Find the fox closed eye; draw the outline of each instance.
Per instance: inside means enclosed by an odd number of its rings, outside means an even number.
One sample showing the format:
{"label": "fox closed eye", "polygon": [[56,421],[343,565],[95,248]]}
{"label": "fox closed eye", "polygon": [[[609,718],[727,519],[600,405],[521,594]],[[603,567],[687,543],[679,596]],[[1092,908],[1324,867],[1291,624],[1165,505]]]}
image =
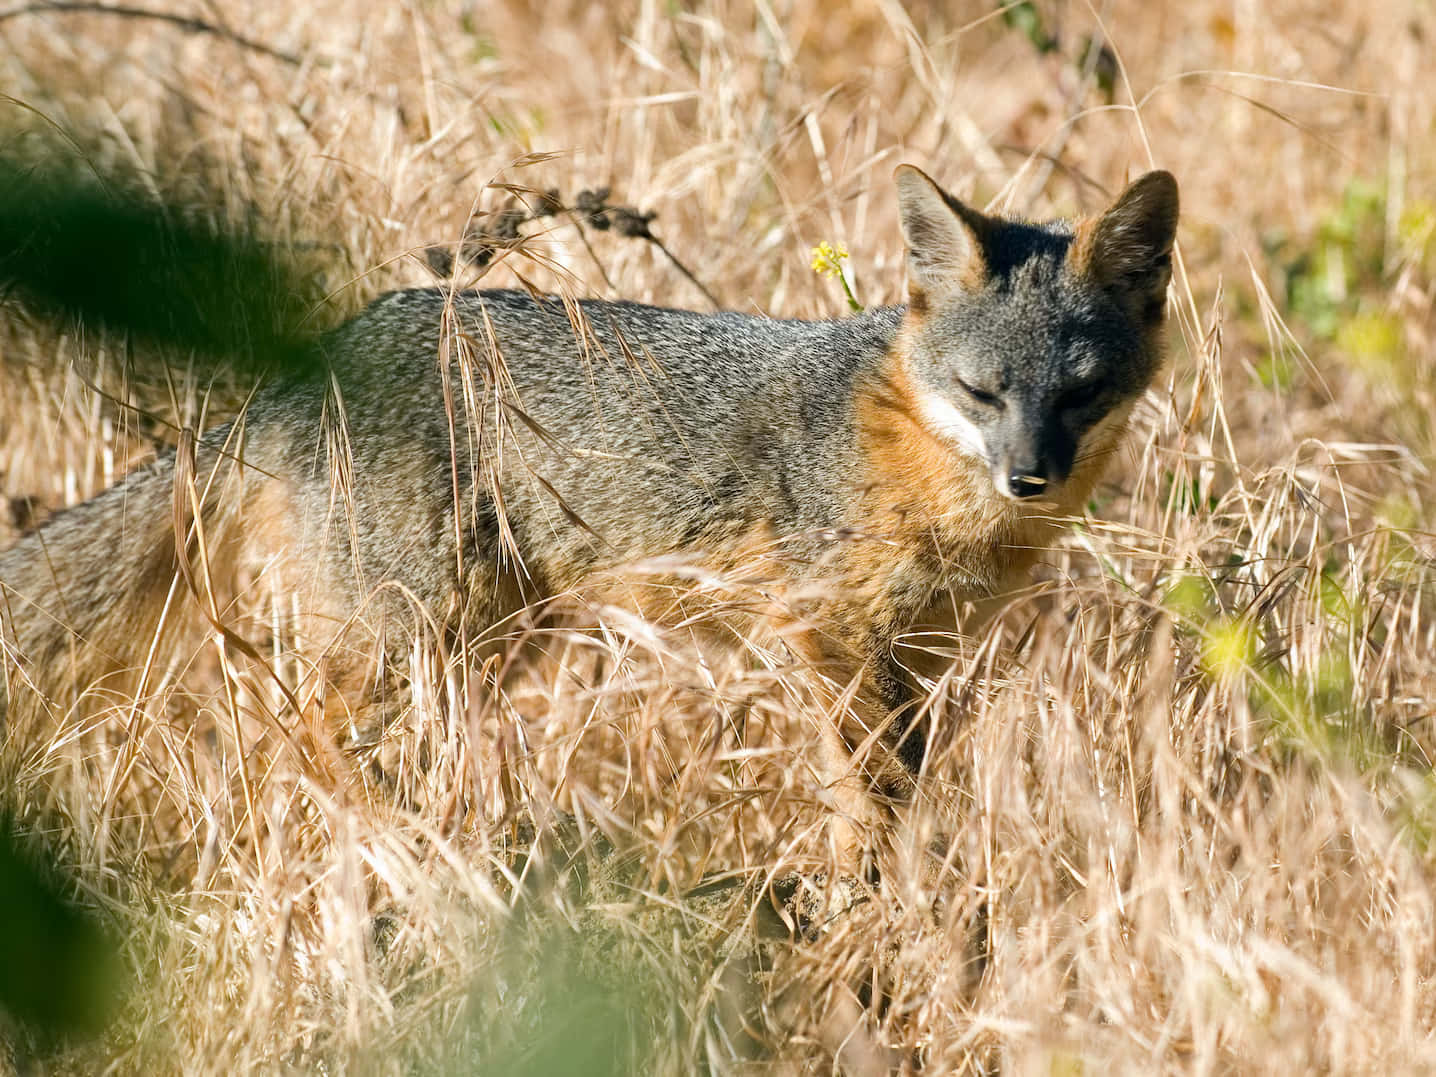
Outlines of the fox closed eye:
{"label": "fox closed eye", "polygon": [[1004,406],[999,394],[976,387],[959,377],[955,379],[960,388],[976,401],[984,405],[999,408]]}
{"label": "fox closed eye", "polygon": [[1103,385],[1099,382],[1092,382],[1071,388],[1064,393],[1060,400],[1059,405],[1063,411],[1075,411],[1084,409],[1097,402],[1103,392]]}

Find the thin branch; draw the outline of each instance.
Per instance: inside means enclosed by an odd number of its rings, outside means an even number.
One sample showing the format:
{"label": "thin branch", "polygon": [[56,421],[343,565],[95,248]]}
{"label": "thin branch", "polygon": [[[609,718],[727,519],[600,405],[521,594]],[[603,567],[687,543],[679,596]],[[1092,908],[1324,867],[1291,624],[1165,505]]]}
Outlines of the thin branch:
{"label": "thin branch", "polygon": [[702,293],[715,309],[721,309],[721,303],[669,249],[664,243],[655,236],[650,234],[645,237],[658,248],[689,281]]}
{"label": "thin branch", "polygon": [[[719,300],[651,230],[651,223],[656,214],[610,203],[610,188],[585,189],[579,192],[571,205],[567,204],[556,187],[541,191],[509,185],[496,185],[516,196],[536,195],[535,205],[530,206],[526,197],[522,209],[515,203],[472,222],[459,246],[458,257],[472,266],[483,270],[498,252],[520,246],[525,238],[523,226],[547,217],[567,217],[611,291],[613,284],[590,242],[584,225],[585,221],[598,231],[612,231],[620,236],[648,241],[664,254],[676,269],[699,290],[715,309],[722,309]],[[440,277],[452,275],[455,255],[445,246],[430,246],[423,252],[430,267]],[[850,302],[856,303],[849,292]]]}
{"label": "thin branch", "polygon": [[121,5],[104,4],[87,0],[38,0],[31,2],[0,11],[0,22],[22,15],[50,13],[61,14],[104,14],[127,18],[149,19],[168,23],[188,33],[208,34],[292,65],[298,65],[302,62],[299,56],[276,49],[263,43],[252,40],[225,28],[194,17]]}

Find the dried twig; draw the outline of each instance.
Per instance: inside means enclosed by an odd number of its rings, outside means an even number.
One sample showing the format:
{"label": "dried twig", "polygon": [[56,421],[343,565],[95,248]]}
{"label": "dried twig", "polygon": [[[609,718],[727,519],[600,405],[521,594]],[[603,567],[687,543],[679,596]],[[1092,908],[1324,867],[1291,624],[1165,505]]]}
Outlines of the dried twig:
{"label": "dried twig", "polygon": [[[722,307],[719,301],[650,228],[657,214],[610,202],[610,188],[579,190],[571,205],[566,203],[556,187],[533,193],[537,196],[532,206],[524,206],[516,201],[501,209],[475,221],[467,231],[459,247],[458,256],[465,263],[481,269],[489,265],[499,251],[516,247],[525,239],[522,225],[548,217],[565,216],[570,219],[608,287],[614,287],[587,236],[585,223],[599,231],[611,230],[622,236],[644,240],[654,245],[688,281],[698,289],[715,309]],[[437,275],[450,276],[455,258],[450,248],[440,245],[425,249],[425,260]]]}
{"label": "dried twig", "polygon": [[27,14],[102,14],[127,18],[156,20],[170,24],[186,32],[216,36],[231,43],[296,66],[301,63],[301,57],[253,40],[226,28],[194,17],[121,5],[104,4],[85,0],[38,0],[0,11],[0,22]]}

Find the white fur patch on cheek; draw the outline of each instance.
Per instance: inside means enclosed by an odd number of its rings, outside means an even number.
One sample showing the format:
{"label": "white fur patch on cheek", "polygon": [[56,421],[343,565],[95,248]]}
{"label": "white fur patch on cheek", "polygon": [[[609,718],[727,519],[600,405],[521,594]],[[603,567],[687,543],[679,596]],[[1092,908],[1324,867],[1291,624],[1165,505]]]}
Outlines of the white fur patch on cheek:
{"label": "white fur patch on cheek", "polygon": [[939,394],[920,389],[917,394],[917,402],[922,422],[943,439],[953,443],[978,459],[986,462],[988,458],[985,439],[980,429],[965,416],[947,399]]}

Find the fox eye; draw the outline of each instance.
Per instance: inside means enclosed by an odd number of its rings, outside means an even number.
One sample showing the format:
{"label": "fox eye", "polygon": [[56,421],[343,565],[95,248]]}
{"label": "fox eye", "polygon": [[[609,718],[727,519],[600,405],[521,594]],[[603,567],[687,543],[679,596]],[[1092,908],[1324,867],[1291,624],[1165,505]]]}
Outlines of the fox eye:
{"label": "fox eye", "polygon": [[1102,393],[1102,385],[1096,381],[1072,388],[1063,395],[1060,402],[1062,409],[1071,411],[1080,410],[1094,403]]}
{"label": "fox eye", "polygon": [[1001,399],[997,394],[978,388],[957,377],[957,384],[976,401],[985,405],[996,407],[1001,406]]}

